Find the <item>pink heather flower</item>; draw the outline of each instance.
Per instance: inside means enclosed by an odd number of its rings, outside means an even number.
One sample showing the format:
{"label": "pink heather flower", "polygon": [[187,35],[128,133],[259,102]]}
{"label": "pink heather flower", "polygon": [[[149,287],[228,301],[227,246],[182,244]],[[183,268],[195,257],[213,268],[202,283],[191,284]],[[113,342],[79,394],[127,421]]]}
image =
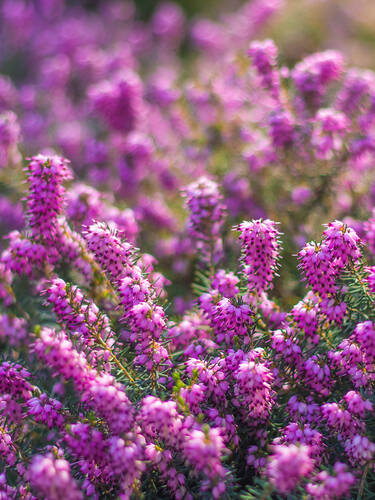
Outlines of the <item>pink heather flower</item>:
{"label": "pink heather flower", "polygon": [[32,387],[28,380],[31,374],[20,365],[7,362],[0,363],[0,394],[8,394],[16,400],[22,399],[28,401],[31,397]]}
{"label": "pink heather flower", "polygon": [[57,234],[58,224],[58,217],[61,213],[63,207],[64,201],[65,190],[62,185],[64,181],[70,180],[72,176],[68,160],[57,156],[49,156],[39,155],[33,157],[26,169],[29,186],[29,191],[27,195],[27,205],[28,223],[32,232],[32,236],[39,240],[50,242],[55,240]]}
{"label": "pink heather flower", "polygon": [[190,411],[195,414],[199,414],[201,411],[200,405],[204,402],[206,395],[206,386],[202,383],[198,384],[196,383],[191,385],[191,387],[181,387],[179,394],[185,401],[189,406]]}
{"label": "pink heather flower", "polygon": [[134,484],[135,479],[139,479],[140,474],[145,469],[142,460],[144,456],[143,452],[144,438],[139,434],[128,434],[126,440],[118,435],[110,436],[87,424],[77,423],[70,426],[64,436],[64,440],[68,447],[70,453],[75,459],[75,463],[80,469],[85,478],[82,487],[89,497],[95,493],[95,486],[104,484],[108,487],[115,487],[121,498],[130,498]]}
{"label": "pink heather flower", "polygon": [[176,403],[173,401],[161,401],[160,399],[153,396],[148,396],[143,399],[139,417],[143,431],[151,437],[163,440],[167,446],[173,447],[178,446],[181,439],[183,439],[182,430],[182,426],[183,422],[182,417],[178,412]]}
{"label": "pink heather flower", "polygon": [[244,271],[247,276],[248,280],[249,289],[260,293],[268,289],[272,288],[272,280],[277,267],[280,251],[279,232],[276,228],[276,223],[268,219],[264,220],[261,219],[248,222],[243,222],[234,228],[241,233],[239,237],[241,242],[242,256]]}
{"label": "pink heather flower", "polygon": [[0,168],[4,168],[9,165],[17,163],[21,159],[17,147],[20,136],[20,127],[18,123],[16,115],[13,112],[10,111],[0,114]]}
{"label": "pink heather flower", "polygon": [[87,495],[95,492],[94,484],[98,481],[105,481],[109,484],[113,479],[113,473],[111,478],[111,473],[112,461],[108,453],[107,442],[105,437],[102,432],[88,424],[84,424],[80,423],[74,423],[68,427],[64,435],[64,440],[69,450],[70,455],[77,461],[77,464],[86,478],[83,484],[83,489],[87,491]]}
{"label": "pink heather flower", "polygon": [[323,442],[323,435],[308,424],[299,424],[292,422],[283,429],[280,437],[276,438],[273,442],[275,444],[302,444],[308,446],[310,455],[316,464],[321,462],[325,446]]}
{"label": "pink heather flower", "polygon": [[[89,360],[93,367],[97,367],[108,361],[108,351],[96,347],[99,337],[110,347],[114,341],[114,333],[110,326],[109,318],[99,310],[95,303],[86,297],[78,287],[66,283],[61,279],[55,277],[50,283],[47,289],[41,292],[46,296],[46,304],[50,304],[57,317],[57,321],[65,327],[70,333],[70,338],[74,339],[77,346],[86,351]],[[104,369],[110,369],[105,363]]]}
{"label": "pink heather flower", "polygon": [[54,330],[49,328],[42,328],[32,347],[37,356],[46,363],[46,365],[52,369],[54,375],[60,375],[64,380],[68,380],[72,379],[80,392],[86,389],[90,381],[95,376],[95,372],[91,369],[84,354],[77,351],[62,329],[58,333]]}
{"label": "pink heather flower", "polygon": [[27,339],[28,333],[27,324],[25,319],[13,316],[6,314],[0,314],[0,340],[3,342],[8,342],[10,346],[18,346]]}
{"label": "pink heather flower", "polygon": [[302,186],[299,186],[292,190],[291,197],[293,202],[298,205],[302,205],[304,204],[311,198],[312,192],[310,188]]}
{"label": "pink heather flower", "polygon": [[325,297],[327,298],[323,298],[319,304],[319,308],[320,312],[326,316],[328,320],[336,322],[337,324],[341,324],[345,316],[347,309],[345,302],[337,302],[337,300],[331,297],[331,298]]}
{"label": "pink heather flower", "polygon": [[115,227],[107,225],[103,223],[95,222],[84,231],[83,234],[87,244],[88,249],[93,253],[98,263],[113,281],[116,282],[123,276],[129,266],[132,266],[131,258],[134,252],[133,246],[129,243],[123,242],[119,236]]}
{"label": "pink heather flower", "polygon": [[295,122],[293,117],[289,111],[281,109],[279,109],[270,113],[269,122],[269,131],[272,141],[273,146],[276,148],[285,148],[291,146],[295,140],[296,136],[295,127]]}
{"label": "pink heather flower", "polygon": [[318,105],[323,94],[328,84],[339,77],[343,70],[344,62],[343,57],[339,52],[331,50],[317,53],[308,56],[296,65],[292,72],[292,78],[297,89],[306,101],[310,101],[314,106]]}
{"label": "pink heather flower", "polygon": [[27,477],[33,489],[41,496],[50,500],[59,500],[64,497],[67,500],[79,500],[83,499],[83,494],[79,491],[78,486],[71,476],[69,463],[65,459],[61,458],[55,459],[51,453],[47,455],[35,455],[32,460],[27,472]]}
{"label": "pink heather flower", "polygon": [[[0,456],[9,466],[13,466],[16,462],[17,458],[16,453],[16,448],[13,442],[11,435],[7,432],[7,428],[0,428]],[[0,499],[2,497],[0,492]],[[0,491],[1,492],[1,488]]]}
{"label": "pink heather flower", "polygon": [[153,305],[152,303],[140,302],[130,309],[126,318],[130,326],[131,336],[131,341],[144,340],[148,340],[151,338],[158,340],[160,337],[162,332],[165,328],[166,324],[164,319],[165,315],[163,308],[157,305]]}
{"label": "pink heather flower", "polygon": [[171,365],[169,358],[168,351],[161,345],[159,341],[166,327],[165,317],[165,313],[163,308],[151,302],[138,302],[127,310],[125,308],[125,314],[122,319],[127,325],[129,329],[128,337],[131,342],[136,343],[136,348],[137,355],[134,361],[137,364],[144,364],[149,371],[154,367],[162,364]]}
{"label": "pink heather flower", "polygon": [[273,393],[271,386],[273,379],[272,372],[267,368],[265,364],[257,361],[243,361],[233,375],[237,381],[234,390],[235,396],[241,407],[245,408],[247,417],[254,420],[263,421],[267,419],[273,404]]}
{"label": "pink heather flower", "polygon": [[90,407],[94,409],[98,416],[104,418],[109,428],[113,433],[118,434],[130,431],[134,424],[134,410],[122,386],[109,374],[104,373],[91,379],[86,390],[82,395],[82,401],[87,402]]}
{"label": "pink heather flower", "polygon": [[266,457],[260,454],[262,450],[258,447],[258,446],[254,445],[248,448],[248,452],[246,462],[248,465],[254,467],[254,468],[258,473],[262,471],[266,465],[267,461]]}
{"label": "pink heather flower", "polygon": [[323,395],[328,396],[330,392],[332,386],[334,382],[331,377],[331,371],[328,364],[316,355],[314,355],[304,361],[302,371],[304,379],[304,383],[317,392]]}
{"label": "pink heather flower", "polygon": [[311,339],[313,343],[318,343],[320,337],[316,333],[318,325],[319,313],[318,306],[312,295],[311,300],[308,295],[307,297],[296,304],[293,308],[291,312],[293,319],[296,323],[297,327],[303,330],[306,336]]}
{"label": "pink heather flower", "polygon": [[252,321],[251,317],[253,313],[248,305],[244,304],[239,305],[235,305],[231,303],[230,299],[223,297],[212,310],[211,324],[214,329],[215,340],[220,343],[220,342],[224,341],[229,344],[233,344],[233,338],[236,334],[241,337],[245,337],[245,344],[248,340],[248,329]]}
{"label": "pink heather flower", "polygon": [[297,486],[300,480],[309,476],[313,468],[313,461],[310,455],[309,447],[304,445],[300,446],[292,444],[290,445],[278,445],[274,447],[274,452],[270,457],[267,465],[266,472],[267,477],[280,494],[288,494]]}
{"label": "pink heather flower", "polygon": [[354,334],[352,336],[342,341],[338,347],[338,350],[328,352],[328,356],[331,366],[336,368],[339,375],[348,375],[356,388],[368,385],[374,378],[372,373],[371,360],[366,358],[366,353],[356,340]]}
{"label": "pink heather flower", "polygon": [[180,40],[183,35],[185,20],[183,11],[177,4],[170,2],[162,2],[157,8],[152,19],[152,26],[154,35],[169,45],[173,45]]}
{"label": "pink heather flower", "polygon": [[148,279],[145,278],[141,270],[137,265],[128,269],[128,275],[120,279],[117,286],[119,296],[124,313],[123,318],[125,321],[128,316],[130,310],[132,310],[133,306],[142,302],[149,302],[156,297],[155,289]]}
{"label": "pink heather flower", "polygon": [[224,214],[225,210],[222,201],[222,197],[218,189],[218,185],[214,182],[205,177],[201,177],[195,182],[186,187],[182,195],[186,198],[186,206],[189,211],[189,218],[187,224],[187,233],[196,240],[197,249],[201,252],[202,256],[205,260],[216,262],[221,256],[222,251],[220,233],[224,220]]}
{"label": "pink heather flower", "polygon": [[312,423],[316,423],[321,420],[320,411],[320,407],[313,400],[311,396],[307,397],[306,401],[299,400],[297,396],[293,395],[289,400],[287,404],[287,409],[291,416],[294,420],[298,420],[302,422]]}
{"label": "pink heather flower", "polygon": [[97,413],[100,417],[104,418],[111,431],[115,433],[127,432],[133,427],[133,409],[121,385],[109,374],[105,373],[99,374],[90,367],[84,354],[77,351],[61,329],[57,334],[54,330],[43,328],[34,343],[33,349],[39,358],[44,360],[49,367],[53,369],[55,373],[60,375],[66,380],[72,379],[84,402]]}
{"label": "pink heather flower", "polygon": [[293,367],[298,367],[302,360],[302,352],[300,347],[298,344],[298,340],[293,338],[293,330],[288,330],[288,328],[285,332],[281,330],[275,330],[272,334],[272,347],[275,351],[275,359],[288,364]]}
{"label": "pink heather flower", "polygon": [[352,437],[346,440],[344,444],[344,448],[350,462],[353,467],[357,467],[363,465],[373,459],[375,452],[375,443],[371,442],[367,437],[357,434]]}
{"label": "pink heather flower", "polygon": [[323,297],[336,292],[337,288],[335,284],[335,280],[336,274],[332,262],[332,256],[325,242],[318,244],[314,242],[307,243],[302,250],[298,253],[299,263],[298,268],[304,271],[304,275],[303,281],[307,281],[312,288],[313,292]]}
{"label": "pink heather flower", "polygon": [[336,462],[333,468],[334,475],[329,475],[327,471],[321,471],[313,478],[313,482],[306,484],[306,492],[314,499],[319,500],[324,500],[337,499],[345,497],[349,494],[351,488],[355,482],[355,476],[346,469],[348,469],[347,465],[339,462]]}
{"label": "pink heather flower", "polygon": [[189,358],[186,362],[186,370],[189,376],[193,377],[195,372],[197,373],[199,382],[203,384],[206,394],[206,396],[211,398],[216,402],[221,402],[227,405],[226,396],[229,386],[225,373],[223,370],[222,362],[210,362],[194,358]]}
{"label": "pink heather flower", "polygon": [[367,321],[357,324],[357,325],[354,331],[354,336],[359,345],[360,345],[361,349],[365,355],[367,362],[371,363],[375,363],[375,324],[370,321]]}
{"label": "pink heather flower", "polygon": [[239,288],[237,286],[240,280],[237,276],[235,276],[233,272],[228,272],[228,274],[225,270],[221,269],[217,271],[212,280],[212,287],[218,290],[221,295],[228,298],[232,298],[239,292]]}
{"label": "pink heather flower", "polygon": [[62,403],[55,399],[49,398],[46,394],[42,394],[38,397],[34,397],[29,400],[27,404],[28,408],[27,414],[33,418],[36,422],[45,424],[51,429],[55,427],[61,430],[65,423],[65,419],[62,413]]}
{"label": "pink heather flower", "polygon": [[76,183],[66,192],[66,214],[69,221],[73,222],[78,229],[83,225],[90,225],[94,219],[98,219],[103,214],[104,206],[101,193],[94,188],[83,183]]}
{"label": "pink heather flower", "polygon": [[[324,298],[338,291],[335,282],[340,273],[349,262],[355,262],[361,257],[360,246],[360,239],[354,230],[340,221],[335,221],[326,225],[327,229],[324,231],[322,242],[318,244],[314,242],[308,243],[305,246],[298,254],[299,262],[299,268],[303,270],[305,275],[304,280],[308,282],[314,292]],[[327,313],[339,318],[343,315],[339,311],[333,311],[328,309],[329,304],[325,303]]]}
{"label": "pink heather flower", "polygon": [[358,421],[354,419],[350,412],[340,405],[336,403],[326,403],[322,405],[321,410],[322,417],[328,427],[332,430],[338,434],[340,439],[344,439],[352,436],[359,431],[363,430],[363,426]]}
{"label": "pink heather flower", "polygon": [[2,75],[0,77],[0,111],[2,112],[14,108],[17,100],[17,91],[10,78]]}
{"label": "pink heather flower", "polygon": [[116,131],[127,133],[133,130],[139,121],[143,113],[142,90],[142,83],[138,75],[129,69],[127,69],[118,73],[115,77],[110,80],[105,80],[89,88],[89,97],[94,111],[102,117],[110,128]]}
{"label": "pink heather flower", "polygon": [[349,130],[349,123],[347,117],[342,113],[328,108],[318,110],[314,120],[314,127],[311,142],[317,158],[327,160],[331,159],[333,155],[341,150],[343,145],[343,137]]}
{"label": "pink heather flower", "polygon": [[18,231],[13,231],[6,236],[10,242],[8,248],[1,254],[1,262],[7,270],[17,274],[24,274],[30,277],[34,275],[35,270],[42,271],[44,266],[48,261],[48,254],[45,246],[33,242],[19,233]]}
{"label": "pink heather flower", "polygon": [[262,84],[266,89],[270,91],[272,96],[277,100],[279,100],[280,86],[280,79],[277,67],[277,61],[278,53],[277,48],[272,40],[268,39],[262,42],[258,41],[251,42],[248,53],[251,57],[254,65],[261,78]]}
{"label": "pink heather flower", "polygon": [[361,104],[364,99],[369,97],[375,91],[375,74],[372,70],[349,69],[346,75],[341,89],[338,95],[337,100],[338,108],[346,114],[350,115],[354,113],[358,113],[361,109]]}
{"label": "pink heather flower", "polygon": [[336,221],[326,224],[327,229],[323,233],[324,240],[328,247],[328,248],[332,255],[331,260],[333,260],[333,264],[340,269],[344,268],[350,260],[356,262],[361,256],[360,247],[361,241],[355,230],[340,221],[336,220]]}
{"label": "pink heather flower", "polygon": [[108,439],[108,454],[111,458],[111,475],[116,474],[114,475],[120,478],[119,498],[129,498],[132,496],[135,481],[140,479],[140,477],[145,467],[142,460],[144,456],[142,444],[144,440],[143,437],[136,436],[132,442],[126,441],[118,436],[114,436]]}
{"label": "pink heather flower", "polygon": [[191,37],[193,44],[202,50],[214,54],[219,54],[224,48],[226,40],[226,33],[223,26],[208,19],[201,18],[196,20],[192,25],[191,32]]}
{"label": "pink heather flower", "polygon": [[[215,428],[210,428],[202,430],[194,429],[189,432],[186,440],[183,446],[183,454],[193,467],[195,471],[200,472],[211,481],[215,482],[212,491],[213,498],[219,498],[225,493],[225,486],[224,479],[226,472],[221,463],[221,458],[226,450],[219,429]],[[202,489],[206,489],[204,483]]]}
{"label": "pink heather flower", "polygon": [[176,349],[181,348],[185,348],[195,340],[204,339],[208,338],[208,333],[205,328],[209,320],[203,317],[201,314],[189,312],[185,314],[180,322],[173,326],[168,331],[168,336],[171,340],[172,344]]}
{"label": "pink heather flower", "polygon": [[142,344],[136,346],[137,355],[134,359],[134,364],[144,365],[150,371],[154,368],[163,365],[165,369],[168,366],[172,368],[173,364],[169,358],[168,350],[158,342],[153,340],[152,340],[146,344],[142,345]]}
{"label": "pink heather flower", "polygon": [[373,405],[370,401],[363,398],[361,394],[355,391],[348,391],[343,398],[346,403],[349,411],[353,414],[362,418],[366,417],[365,416],[366,412],[372,411]]}

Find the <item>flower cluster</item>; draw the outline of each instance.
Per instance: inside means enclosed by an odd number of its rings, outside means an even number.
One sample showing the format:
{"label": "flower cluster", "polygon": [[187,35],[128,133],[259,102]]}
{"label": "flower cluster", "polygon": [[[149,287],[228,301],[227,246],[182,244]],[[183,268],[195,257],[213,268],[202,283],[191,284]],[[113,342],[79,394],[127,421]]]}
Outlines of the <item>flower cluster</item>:
{"label": "flower cluster", "polygon": [[51,243],[57,237],[58,217],[62,211],[65,191],[62,185],[63,182],[72,178],[72,174],[67,160],[56,156],[47,156],[39,155],[32,158],[26,169],[28,178],[29,188],[27,200],[27,206],[28,222],[34,238]]}
{"label": "flower cluster", "polygon": [[249,289],[260,293],[272,287],[272,280],[277,267],[280,249],[279,240],[279,233],[274,222],[268,219],[264,220],[260,219],[248,222],[244,222],[235,228],[240,232],[239,238],[241,242],[244,271],[248,279]]}
{"label": "flower cluster", "polygon": [[224,208],[218,188],[217,184],[208,178],[202,177],[195,182],[189,185],[184,192],[186,199],[186,205],[189,211],[189,217],[187,225],[187,231],[196,241],[197,248],[208,261],[216,262],[220,259],[222,251],[220,234],[224,219]]}

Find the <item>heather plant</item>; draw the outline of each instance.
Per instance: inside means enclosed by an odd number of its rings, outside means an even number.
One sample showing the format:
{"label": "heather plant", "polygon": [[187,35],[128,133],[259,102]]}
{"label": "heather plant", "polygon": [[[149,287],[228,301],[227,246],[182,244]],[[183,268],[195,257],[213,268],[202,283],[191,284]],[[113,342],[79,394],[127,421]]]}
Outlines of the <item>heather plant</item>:
{"label": "heather plant", "polygon": [[[281,66],[276,42],[255,38],[284,2],[272,0],[247,2],[220,20],[185,19],[182,9],[171,3],[160,4],[149,22],[140,23],[133,5],[125,2],[100,2],[91,12],[62,0],[6,1],[1,4],[1,37],[10,66],[21,60],[26,71],[21,79],[0,75],[0,233],[4,235],[0,256],[0,497],[30,499],[172,498],[183,499],[372,499],[375,489],[374,369],[375,365],[375,261],[374,175],[375,75],[370,70],[349,68],[343,53],[332,49],[310,54],[291,67]],[[190,46],[192,51],[185,60],[178,58]]]}
{"label": "heather plant", "polygon": [[[163,497],[190,498],[283,498],[344,498],[356,491],[363,497],[371,490],[375,444],[371,422],[375,327],[372,269],[363,257],[363,244],[355,230],[340,220],[327,224],[320,241],[306,244],[294,259],[310,292],[289,311],[283,313],[269,295],[280,258],[282,236],[274,221],[261,219],[243,222],[234,228],[242,247],[236,271],[226,272],[211,255],[212,247],[207,246],[207,209],[217,214],[222,225],[224,214],[217,184],[202,178],[189,192],[189,228],[193,226],[198,258],[195,306],[181,318],[167,316],[167,300],[152,263],[116,229],[115,223],[94,222],[77,235],[65,221],[65,185],[72,177],[66,159],[39,155],[28,161],[25,229],[13,236],[1,259],[9,274],[4,284],[2,327],[3,359],[0,369],[2,436],[1,459],[5,469],[4,486],[10,498],[61,498],[62,492],[70,498]],[[49,175],[51,185],[47,193],[37,188]]]}

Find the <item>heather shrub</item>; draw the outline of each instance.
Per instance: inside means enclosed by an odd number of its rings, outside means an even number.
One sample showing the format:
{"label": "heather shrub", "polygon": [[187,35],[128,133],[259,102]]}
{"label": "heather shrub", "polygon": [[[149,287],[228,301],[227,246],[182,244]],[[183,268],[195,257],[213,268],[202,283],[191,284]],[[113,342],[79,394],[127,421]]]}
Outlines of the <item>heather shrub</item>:
{"label": "heather shrub", "polygon": [[[375,135],[375,72],[351,67],[344,53],[333,49],[308,54],[294,65],[281,65],[276,42],[258,36],[271,17],[286,8],[280,0],[252,1],[214,21],[201,17],[188,19],[175,3],[159,4],[149,22],[140,22],[133,4],[118,1],[100,2],[92,11],[62,0],[8,1],[1,3],[1,35],[12,77],[0,75],[0,318],[0,498],[45,499],[175,498],[180,499],[305,499],[374,498],[375,478],[374,384],[375,380]],[[17,61],[25,69],[17,78]]]}

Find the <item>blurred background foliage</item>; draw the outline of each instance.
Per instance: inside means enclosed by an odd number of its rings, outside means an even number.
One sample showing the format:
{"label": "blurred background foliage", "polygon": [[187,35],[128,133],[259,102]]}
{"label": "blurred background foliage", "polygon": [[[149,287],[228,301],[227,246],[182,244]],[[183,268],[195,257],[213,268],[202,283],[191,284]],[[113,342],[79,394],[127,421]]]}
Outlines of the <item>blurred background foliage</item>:
{"label": "blurred background foliage", "polygon": [[[375,69],[375,60],[374,56],[375,44],[375,0],[282,0],[283,7],[265,27],[260,38],[269,37],[273,38],[279,48],[283,62],[289,66],[293,65],[307,54],[320,50],[331,48],[338,49],[345,54],[350,65]],[[179,0],[175,2],[182,7],[187,17],[192,18],[200,16],[225,20],[225,12],[234,12],[243,2],[236,0]],[[160,1],[150,0],[136,0],[135,4],[139,17],[144,20],[149,19]],[[86,0],[86,5],[94,9],[99,0]]]}

